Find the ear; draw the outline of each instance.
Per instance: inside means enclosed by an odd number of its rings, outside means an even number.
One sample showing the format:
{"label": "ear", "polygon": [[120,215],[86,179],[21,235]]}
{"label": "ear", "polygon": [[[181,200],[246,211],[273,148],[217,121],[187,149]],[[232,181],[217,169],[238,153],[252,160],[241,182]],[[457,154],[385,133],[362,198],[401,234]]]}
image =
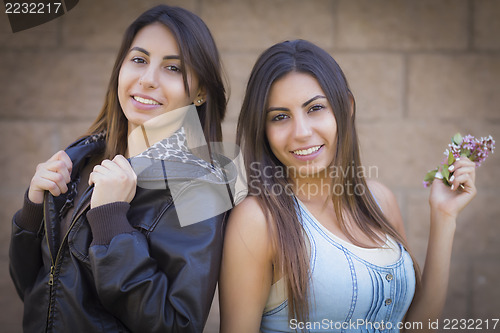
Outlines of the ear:
{"label": "ear", "polygon": [[201,106],[206,100],[206,90],[204,87],[200,87],[193,102],[196,106]]}

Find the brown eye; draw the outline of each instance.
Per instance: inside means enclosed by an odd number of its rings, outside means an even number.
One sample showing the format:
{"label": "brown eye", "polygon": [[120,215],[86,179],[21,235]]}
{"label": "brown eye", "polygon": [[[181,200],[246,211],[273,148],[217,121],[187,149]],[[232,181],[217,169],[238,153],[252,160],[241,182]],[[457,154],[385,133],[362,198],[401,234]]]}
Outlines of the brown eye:
{"label": "brown eye", "polygon": [[280,121],[288,118],[288,115],[284,114],[279,114],[277,115],[273,117],[272,117],[271,121]]}
{"label": "brown eye", "polygon": [[310,108],[308,112],[312,112],[319,111],[325,108],[325,106],[320,104],[315,104],[317,105],[314,105]]}
{"label": "brown eye", "polygon": [[144,59],[140,57],[134,57],[130,60],[135,63],[142,64],[146,63],[145,59]]}
{"label": "brown eye", "polygon": [[167,68],[166,69],[173,72],[181,72],[180,68],[176,67],[178,66],[173,65],[169,65],[165,67]]}

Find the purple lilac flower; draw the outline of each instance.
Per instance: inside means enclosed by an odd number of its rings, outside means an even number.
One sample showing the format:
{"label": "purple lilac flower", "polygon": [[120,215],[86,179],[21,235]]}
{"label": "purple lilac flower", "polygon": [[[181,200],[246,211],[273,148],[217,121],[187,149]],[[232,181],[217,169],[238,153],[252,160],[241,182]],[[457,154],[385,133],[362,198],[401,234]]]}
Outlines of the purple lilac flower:
{"label": "purple lilac flower", "polygon": [[[476,164],[476,167],[480,166],[489,155],[494,152],[495,142],[491,135],[478,139],[471,135],[470,134],[463,137],[458,133],[453,136],[452,141],[448,146],[444,153],[446,156],[442,164],[442,169],[448,169],[448,166],[452,164],[456,159],[462,156],[466,156],[467,157]],[[423,187],[428,187],[432,182],[436,173],[439,169],[439,168],[428,172],[423,182]],[[442,180],[449,184],[448,180],[449,174]]]}

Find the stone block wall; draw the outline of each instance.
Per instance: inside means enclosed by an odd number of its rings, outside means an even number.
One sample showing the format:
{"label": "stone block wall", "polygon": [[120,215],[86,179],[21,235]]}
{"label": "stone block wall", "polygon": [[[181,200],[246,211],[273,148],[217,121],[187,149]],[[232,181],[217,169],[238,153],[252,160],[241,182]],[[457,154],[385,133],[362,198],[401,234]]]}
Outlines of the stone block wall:
{"label": "stone block wall", "polygon": [[[282,40],[301,38],[310,40],[329,51],[345,71],[357,101],[357,121],[364,165],[377,167],[378,174],[374,176],[391,188],[397,196],[405,223],[409,241],[419,261],[423,266],[429,225],[428,190],[421,185],[424,174],[440,162],[444,149],[455,132],[484,136],[490,134],[500,141],[500,0],[173,0],[85,0],[62,17],[38,27],[12,34],[5,13],[0,13],[0,44],[4,46],[0,56],[0,138],[2,154],[0,161],[0,215],[3,221],[0,225],[0,324],[3,332],[21,332],[22,304],[15,292],[8,273],[8,248],[11,216],[20,207],[23,194],[38,163],[45,160],[85,131],[100,110],[109,76],[124,28],[140,13],[155,4],[164,3],[182,6],[200,15],[212,31],[221,52],[230,87],[229,113],[223,126],[226,141],[234,141],[235,127],[249,72],[258,55],[267,47]],[[478,197],[464,210],[458,221],[447,304],[442,318],[473,319],[500,318],[500,288],[496,280],[500,272],[500,152],[496,152],[477,172]],[[216,300],[205,332],[218,332],[218,312]]]}

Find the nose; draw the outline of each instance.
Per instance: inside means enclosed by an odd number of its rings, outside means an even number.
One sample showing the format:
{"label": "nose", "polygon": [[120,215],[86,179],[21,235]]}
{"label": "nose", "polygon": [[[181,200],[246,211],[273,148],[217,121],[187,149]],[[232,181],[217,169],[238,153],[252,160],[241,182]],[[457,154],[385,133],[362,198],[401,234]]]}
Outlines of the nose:
{"label": "nose", "polygon": [[158,80],[157,75],[158,75],[157,71],[154,67],[150,65],[145,69],[140,78],[139,83],[143,88],[148,89],[154,89],[158,87]]}
{"label": "nose", "polygon": [[299,117],[294,117],[294,135],[296,139],[302,139],[309,138],[312,134],[312,127],[311,120],[307,117],[301,116],[297,116]]}

